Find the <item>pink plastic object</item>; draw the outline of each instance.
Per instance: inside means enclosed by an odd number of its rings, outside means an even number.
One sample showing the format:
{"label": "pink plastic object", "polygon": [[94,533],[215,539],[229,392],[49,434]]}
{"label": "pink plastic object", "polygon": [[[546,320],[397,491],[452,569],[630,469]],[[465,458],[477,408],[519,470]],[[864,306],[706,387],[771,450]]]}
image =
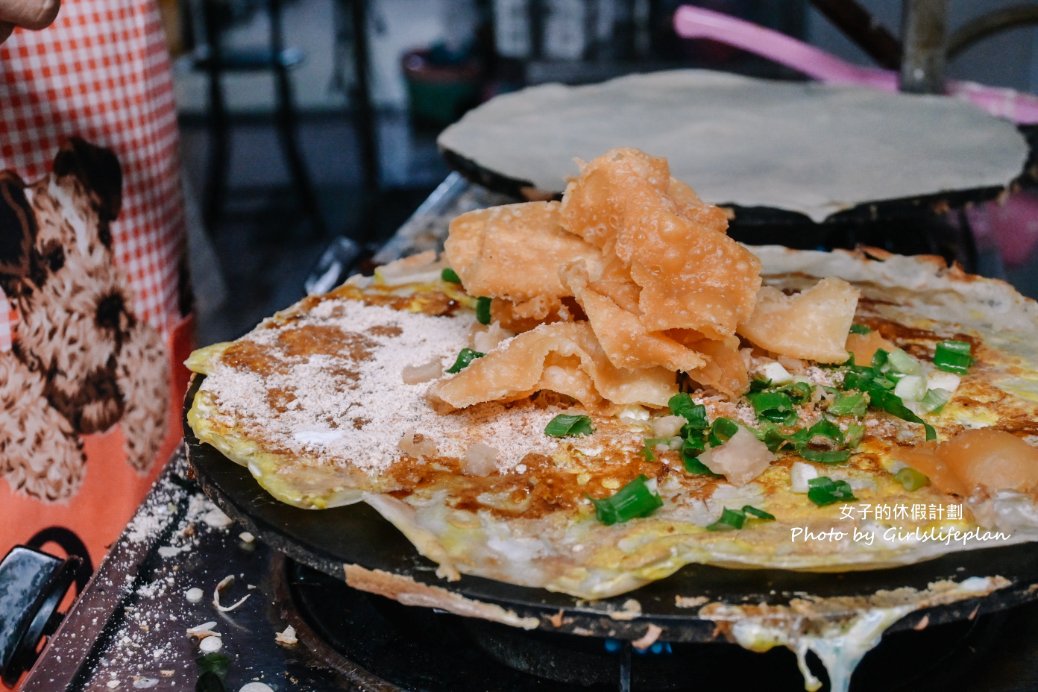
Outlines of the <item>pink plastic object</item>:
{"label": "pink plastic object", "polygon": [[[725,14],[685,4],[677,10],[674,17],[674,26],[677,34],[685,38],[714,40],[755,54],[791,68],[824,83],[868,86],[887,91],[898,91],[898,76],[891,71],[854,65],[821,50],[780,33]],[[946,86],[949,94],[969,101],[993,115],[1024,124],[1038,123],[1038,97],[1009,89],[992,87],[972,82],[948,81]]]}

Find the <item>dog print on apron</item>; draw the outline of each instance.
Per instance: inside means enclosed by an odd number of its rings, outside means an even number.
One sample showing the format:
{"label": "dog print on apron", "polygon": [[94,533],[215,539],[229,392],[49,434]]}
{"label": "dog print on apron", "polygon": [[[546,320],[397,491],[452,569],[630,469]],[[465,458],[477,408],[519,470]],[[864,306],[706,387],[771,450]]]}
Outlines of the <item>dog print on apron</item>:
{"label": "dog print on apron", "polygon": [[180,439],[179,416],[187,376],[181,364],[193,343],[184,269],[184,234],[176,125],[169,60],[157,9],[149,0],[78,0],[64,4],[53,26],[37,33],[17,30],[0,48],[0,558],[15,544],[33,544],[55,554],[81,551],[95,566],[124,527]]}

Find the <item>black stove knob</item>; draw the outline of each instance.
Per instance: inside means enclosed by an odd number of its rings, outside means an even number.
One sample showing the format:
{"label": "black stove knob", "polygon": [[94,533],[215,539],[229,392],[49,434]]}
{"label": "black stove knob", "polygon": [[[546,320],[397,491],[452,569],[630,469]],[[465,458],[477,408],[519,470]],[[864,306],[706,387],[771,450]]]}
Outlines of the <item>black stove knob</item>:
{"label": "black stove knob", "polygon": [[57,609],[79,571],[81,560],[74,556],[62,559],[22,546],[15,546],[0,563],[0,678],[7,686],[13,686],[22,674],[32,666],[38,656],[41,640],[54,633],[63,616]]}

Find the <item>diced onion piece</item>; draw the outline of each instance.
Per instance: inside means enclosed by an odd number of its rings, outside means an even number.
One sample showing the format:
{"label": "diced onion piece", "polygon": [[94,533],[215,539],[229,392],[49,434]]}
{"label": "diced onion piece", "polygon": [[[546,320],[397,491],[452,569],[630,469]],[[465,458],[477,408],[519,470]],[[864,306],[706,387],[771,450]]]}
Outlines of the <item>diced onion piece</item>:
{"label": "diced onion piece", "polygon": [[926,381],[922,376],[916,375],[906,375],[897,382],[894,390],[894,394],[902,399],[902,401],[920,401],[926,395]]}
{"label": "diced onion piece", "polygon": [[649,410],[642,406],[637,404],[629,404],[620,408],[619,412],[616,414],[618,418],[633,421],[645,421],[649,420],[650,416]]}
{"label": "diced onion piece", "polygon": [[676,415],[670,415],[657,418],[652,421],[653,437],[658,438],[671,438],[679,435],[681,429],[686,422],[684,417]]}
{"label": "diced onion piece", "polygon": [[780,362],[769,362],[759,369],[759,373],[762,378],[769,380],[772,384],[777,385],[790,383],[794,380],[792,375]]}
{"label": "diced onion piece", "polygon": [[431,439],[413,431],[407,431],[401,438],[398,443],[398,447],[403,453],[415,458],[436,456],[438,452],[436,443]]}
{"label": "diced onion piece", "polygon": [[442,364],[439,359],[435,359],[420,365],[409,365],[404,367],[402,371],[402,379],[405,384],[417,384],[433,380],[441,376],[443,371]]}
{"label": "diced onion piece", "polygon": [[939,371],[933,371],[927,375],[927,385],[929,389],[941,389],[953,394],[957,389],[961,381],[960,376],[951,372]]}
{"label": "diced onion piece", "polygon": [[699,456],[699,461],[716,474],[723,474],[732,485],[741,486],[758,477],[768,466],[775,457],[761,441],[746,428],[739,426],[737,431],[722,445],[708,449]]}
{"label": "diced onion piece", "polygon": [[790,472],[792,492],[797,493],[806,494],[809,489],[809,481],[820,476],[817,470],[813,465],[802,462],[794,462]]}
{"label": "diced onion piece", "polygon": [[515,335],[512,331],[502,328],[499,322],[492,322],[489,326],[485,327],[481,326],[475,329],[472,335],[472,345],[474,350],[478,352],[487,353],[491,351],[495,348],[503,341]]}
{"label": "diced onion piece", "polygon": [[899,348],[896,348],[888,352],[887,362],[893,370],[908,375],[919,375],[922,371],[922,367],[920,362],[906,352]]}
{"label": "diced onion piece", "polygon": [[777,354],[807,359],[823,363],[841,363],[847,359],[846,342],[859,297],[859,290],[841,279],[827,278],[797,294],[788,297],[775,287],[765,286],[760,289],[753,314],[739,325],[738,332],[756,345]]}
{"label": "diced onion piece", "polygon": [[952,394],[948,390],[937,388],[939,389],[929,389],[919,403],[919,412],[928,413],[936,411],[944,406],[951,398]]}
{"label": "diced onion piece", "polygon": [[481,442],[477,442],[468,449],[462,462],[462,470],[467,475],[484,477],[489,475],[497,469],[497,459],[499,455],[499,451],[492,447]]}

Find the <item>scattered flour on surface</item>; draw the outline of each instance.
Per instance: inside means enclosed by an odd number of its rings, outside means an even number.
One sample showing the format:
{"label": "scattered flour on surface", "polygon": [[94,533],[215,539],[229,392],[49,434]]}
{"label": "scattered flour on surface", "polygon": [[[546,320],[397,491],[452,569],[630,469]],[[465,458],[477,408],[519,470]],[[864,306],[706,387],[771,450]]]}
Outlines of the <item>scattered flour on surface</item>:
{"label": "scattered flour on surface", "polygon": [[[436,317],[340,299],[327,299],[281,328],[265,323],[243,338],[268,354],[278,354],[279,367],[263,375],[222,362],[214,366],[201,387],[216,399],[220,422],[242,428],[280,450],[319,465],[353,466],[377,474],[402,456],[397,444],[406,433],[418,433],[435,441],[439,455],[461,458],[476,441],[486,443],[499,451],[498,464],[501,471],[513,468],[528,452],[551,454],[559,444],[543,434],[544,428],[559,410],[525,405],[486,404],[447,414],[436,413],[425,398],[431,382],[405,384],[401,376],[405,367],[437,360],[449,367],[462,347],[467,347],[474,319],[470,314]],[[302,357],[286,355],[278,340],[285,329],[336,327],[346,335],[347,348],[335,356],[322,353]]]}

